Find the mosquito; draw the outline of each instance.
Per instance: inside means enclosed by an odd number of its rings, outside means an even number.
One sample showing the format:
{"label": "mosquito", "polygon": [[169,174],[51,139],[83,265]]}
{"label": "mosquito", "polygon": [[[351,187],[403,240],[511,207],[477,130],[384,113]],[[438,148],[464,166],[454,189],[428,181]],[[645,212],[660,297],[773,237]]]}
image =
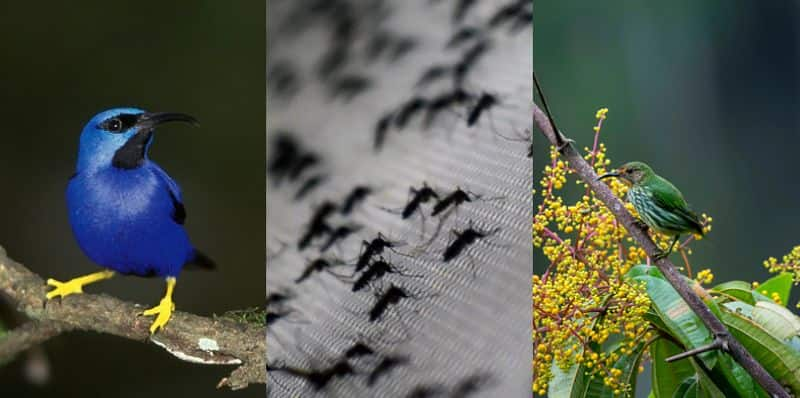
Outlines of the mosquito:
{"label": "mosquito", "polygon": [[469,226],[466,230],[459,231],[455,229],[451,231],[456,238],[447,246],[443,254],[442,258],[444,262],[448,262],[460,255],[463,251],[476,242],[498,232],[500,228],[496,228],[492,230],[482,231]]}
{"label": "mosquito", "polygon": [[398,254],[402,254],[394,250],[395,247],[402,246],[397,242],[393,242],[386,239],[384,235],[378,233],[377,237],[370,241],[362,240],[361,252],[355,267],[355,272],[359,272],[367,266],[370,260],[374,257],[382,255],[385,249],[389,249]]}
{"label": "mosquito", "polygon": [[329,269],[346,264],[340,260],[328,259],[320,257],[308,263],[299,276],[294,280],[295,284],[301,283],[310,277],[313,273],[326,272],[338,278],[340,275],[334,273]]}
{"label": "mosquito", "polygon": [[482,30],[476,27],[472,26],[466,26],[461,28],[453,34],[444,47],[449,49],[457,47],[465,42],[482,36]]}
{"label": "mosquito", "polygon": [[400,355],[390,356],[384,357],[368,375],[367,380],[367,386],[373,386],[383,375],[387,374],[395,368],[409,363],[410,361],[409,357]]}
{"label": "mosquito", "polygon": [[353,283],[352,292],[357,292],[374,282],[378,281],[386,275],[390,273],[408,277],[422,277],[422,275],[408,274],[401,271],[398,268],[381,257],[381,258],[369,264]]}
{"label": "mosquito", "polygon": [[354,187],[344,200],[339,212],[343,215],[349,215],[355,208],[359,204],[365,200],[373,191],[369,186],[361,185]]}
{"label": "mosquito", "polygon": [[301,200],[320,185],[328,179],[327,175],[323,174],[316,174],[304,181],[304,182],[297,190],[294,196],[294,200],[297,201]]}
{"label": "mosquito", "polygon": [[385,114],[376,122],[374,130],[374,139],[373,150],[376,152],[380,151],[382,148],[389,130],[391,123],[395,116],[393,112],[389,112]]}

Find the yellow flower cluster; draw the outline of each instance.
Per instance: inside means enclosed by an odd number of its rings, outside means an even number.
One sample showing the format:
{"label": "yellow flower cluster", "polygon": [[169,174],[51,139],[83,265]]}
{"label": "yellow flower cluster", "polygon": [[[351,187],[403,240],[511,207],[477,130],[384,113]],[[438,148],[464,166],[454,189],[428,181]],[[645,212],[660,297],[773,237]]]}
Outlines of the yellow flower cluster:
{"label": "yellow flower cluster", "polygon": [[[549,165],[545,167],[541,183],[541,200],[533,221],[533,243],[544,255],[534,257],[533,296],[533,341],[534,347],[533,370],[533,393],[545,395],[553,375],[553,364],[564,370],[575,364],[583,365],[590,377],[600,377],[605,385],[619,394],[630,391],[621,369],[614,368],[615,362],[650,334],[649,325],[643,316],[649,308],[650,302],[642,287],[627,283],[622,276],[633,266],[648,261],[644,250],[636,245],[625,229],[583,181],[578,180],[578,200],[571,203],[564,199],[570,192],[565,188],[568,176],[572,173],[567,163],[559,158],[557,149],[551,148]],[[586,149],[585,159],[592,164],[598,174],[605,173],[610,164],[605,147],[597,138],[608,109],[598,110],[594,146]],[[613,335],[624,339],[621,348],[613,353],[595,349],[609,340]],[[628,187],[617,180],[608,180],[611,190],[620,197],[624,197]],[[669,237],[655,236],[657,242],[667,248],[670,242]],[[632,205],[627,204],[628,209],[635,215]]]}
{"label": "yellow flower cluster", "polygon": [[800,283],[800,246],[795,246],[791,251],[791,252],[783,256],[782,261],[779,263],[775,257],[771,257],[764,261],[764,265],[770,273],[774,273],[789,272],[793,274],[795,283]]}
{"label": "yellow flower cluster", "polygon": [[708,269],[704,269],[697,273],[695,277],[695,279],[698,283],[707,285],[711,283],[712,283],[714,276],[710,270]]}
{"label": "yellow flower cluster", "polygon": [[[781,298],[779,293],[774,291],[771,294],[768,290],[765,289],[758,292],[766,296],[767,296],[775,302],[776,304],[783,305]],[[756,288],[758,283],[757,282],[753,282],[754,286],[754,288]],[[800,304],[798,304],[798,307],[800,307]]]}
{"label": "yellow flower cluster", "polygon": [[606,115],[608,111],[608,108],[602,108],[597,111],[595,116],[598,121],[597,125],[593,127],[593,130],[596,134],[599,133],[602,127],[602,121],[606,119]]}
{"label": "yellow flower cluster", "polygon": [[[796,246],[792,248],[791,252],[783,256],[780,263],[776,257],[771,257],[764,261],[764,265],[770,273],[780,273],[787,272],[792,274],[794,283],[795,285],[800,284],[800,246]],[[774,293],[772,298],[778,303],[780,300],[780,296]],[[754,288],[758,287],[757,282],[753,282]],[[798,303],[796,307],[800,308],[800,303]]]}

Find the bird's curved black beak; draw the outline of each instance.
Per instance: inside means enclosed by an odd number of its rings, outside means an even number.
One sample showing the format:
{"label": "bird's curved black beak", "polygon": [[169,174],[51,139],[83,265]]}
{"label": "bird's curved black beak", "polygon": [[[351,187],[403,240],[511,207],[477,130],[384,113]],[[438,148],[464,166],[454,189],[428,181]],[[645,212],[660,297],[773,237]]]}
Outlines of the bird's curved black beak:
{"label": "bird's curved black beak", "polygon": [[173,121],[186,122],[196,126],[198,125],[197,120],[192,116],[180,113],[164,112],[148,112],[140,115],[135,124],[136,132],[116,151],[112,160],[112,166],[123,169],[132,169],[141,166],[146,156],[147,148],[152,139],[154,128],[160,124]]}
{"label": "bird's curved black beak", "polygon": [[136,125],[144,130],[151,129],[158,125],[163,123],[176,121],[177,122],[183,122],[191,124],[198,127],[199,123],[195,117],[186,114],[171,112],[148,112],[142,114],[137,121]]}
{"label": "bird's curved black beak", "polygon": [[597,177],[597,180],[600,180],[611,177],[619,177],[620,175],[620,173],[618,171],[614,170],[613,171],[606,173]]}

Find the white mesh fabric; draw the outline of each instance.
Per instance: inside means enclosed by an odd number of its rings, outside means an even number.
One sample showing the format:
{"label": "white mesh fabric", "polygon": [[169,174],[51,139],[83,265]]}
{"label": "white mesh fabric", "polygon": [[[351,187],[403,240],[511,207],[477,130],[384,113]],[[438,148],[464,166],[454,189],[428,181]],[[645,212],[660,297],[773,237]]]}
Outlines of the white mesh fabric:
{"label": "white mesh fabric", "polygon": [[[295,182],[267,180],[267,293],[288,292],[293,296],[284,306],[294,312],[268,326],[268,363],[316,370],[332,365],[353,342],[361,338],[378,351],[378,358],[362,358],[351,362],[358,374],[336,378],[317,392],[308,381],[281,371],[270,371],[268,396],[304,396],[381,397],[407,396],[421,386],[431,386],[447,394],[456,394],[458,385],[476,374],[488,377],[473,396],[514,397],[530,396],[531,269],[532,165],[524,132],[530,125],[532,40],[529,26],[513,34],[506,25],[487,32],[492,46],[469,73],[465,88],[472,93],[490,92],[501,100],[471,128],[466,126],[467,106],[454,106],[441,113],[427,131],[421,127],[419,114],[403,130],[389,129],[382,151],[373,151],[375,122],[384,114],[415,95],[431,96],[451,88],[450,78],[416,91],[414,86],[421,74],[434,63],[454,63],[470,45],[445,51],[445,42],[463,25],[481,26],[508,1],[482,2],[469,9],[462,24],[452,23],[454,2],[413,1],[385,3],[386,19],[377,18],[373,2],[359,3],[357,17],[366,19],[351,46],[362,49],[377,27],[416,39],[416,46],[397,61],[380,60],[367,64],[354,49],[341,73],[362,74],[371,78],[371,87],[348,102],[330,100],[326,86],[314,73],[320,58],[331,47],[330,30],[324,18],[289,21],[296,9],[310,9],[313,2],[276,1],[268,5],[268,67],[287,60],[300,83],[293,96],[268,94],[268,155],[277,130],[290,131],[304,147],[319,153],[321,160]],[[338,214],[330,219],[332,225],[357,224],[362,229],[325,253],[352,262],[359,254],[361,240],[371,240],[380,232],[389,239],[406,243],[396,250],[409,256],[386,252],[386,259],[416,277],[388,275],[382,284],[384,289],[392,282],[421,297],[394,305],[379,322],[368,322],[368,312],[377,299],[367,291],[352,293],[350,285],[327,273],[315,273],[300,284],[294,282],[309,261],[321,256],[317,247],[298,251],[297,240],[305,232],[315,207],[327,199],[339,203],[355,185],[368,185],[374,191],[349,217]],[[465,203],[447,217],[438,233],[426,247],[420,243],[430,240],[440,218],[430,216],[431,205],[424,205],[425,223],[418,215],[404,221],[395,210],[405,206],[410,186],[420,187],[424,181],[443,195],[459,186],[484,198]],[[472,245],[450,262],[442,262],[443,251],[454,238],[450,229],[462,230],[471,226],[483,230],[500,229],[496,233]],[[368,387],[368,374],[383,355],[407,356],[409,363],[395,368]],[[303,182],[314,174],[325,174],[326,180],[299,201],[293,197]],[[346,275],[353,267],[339,267],[334,271]],[[286,23],[296,28],[288,33]]]}

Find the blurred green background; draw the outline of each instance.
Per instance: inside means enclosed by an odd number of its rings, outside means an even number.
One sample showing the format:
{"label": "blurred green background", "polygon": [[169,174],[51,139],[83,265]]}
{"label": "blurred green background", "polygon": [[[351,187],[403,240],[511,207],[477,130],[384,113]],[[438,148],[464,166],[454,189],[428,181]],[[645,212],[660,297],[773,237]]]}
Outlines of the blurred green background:
{"label": "blurred green background", "polygon": [[[595,111],[602,106],[610,109],[602,134],[614,166],[630,160],[643,160],[680,188],[691,206],[714,217],[713,230],[707,238],[694,244],[693,269],[711,268],[715,276],[714,283],[730,280],[764,280],[769,276],[761,262],[771,255],[779,258],[800,242],[800,185],[798,181],[796,155],[800,142],[800,11],[800,2],[717,1],[654,2],[562,0],[535,2],[534,65],[559,128],[578,142],[578,147],[591,146]],[[544,139],[535,131],[534,178],[538,182],[548,153]],[[541,251],[534,251],[534,272],[543,268]],[[650,385],[643,385],[636,396],[646,396]],[[797,293],[791,300],[793,310],[798,298]]]}
{"label": "blurred green background", "polygon": [[[4,2],[0,7],[0,35],[3,39],[0,66],[0,117],[3,121],[0,145],[0,243],[9,255],[41,275],[62,280],[99,270],[80,252],[68,226],[64,192],[69,177],[74,171],[79,133],[89,118],[99,111],[116,106],[136,106],[155,111],[176,111],[192,114],[202,122],[198,129],[175,124],[161,127],[149,155],[181,184],[188,215],[186,225],[194,244],[214,258],[220,266],[217,272],[185,272],[179,277],[175,297],[178,310],[207,315],[261,304],[264,297],[265,187],[265,1],[230,1],[162,1]],[[53,373],[49,384],[39,388],[26,382],[22,374],[23,358],[0,368],[0,397],[68,396],[97,397],[240,396],[264,396],[263,384],[235,393],[214,389],[217,382],[231,371],[232,367],[209,367],[181,362],[156,346],[98,334],[74,332],[51,340],[44,345]],[[157,304],[165,290],[163,280],[120,277],[88,287],[87,292],[102,292],[147,305]]]}

